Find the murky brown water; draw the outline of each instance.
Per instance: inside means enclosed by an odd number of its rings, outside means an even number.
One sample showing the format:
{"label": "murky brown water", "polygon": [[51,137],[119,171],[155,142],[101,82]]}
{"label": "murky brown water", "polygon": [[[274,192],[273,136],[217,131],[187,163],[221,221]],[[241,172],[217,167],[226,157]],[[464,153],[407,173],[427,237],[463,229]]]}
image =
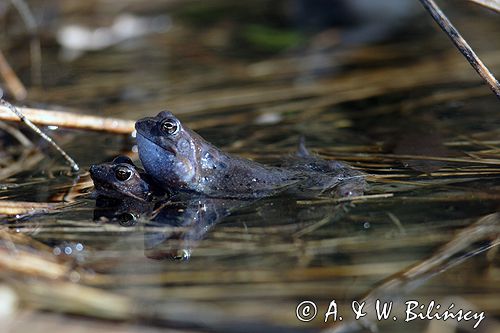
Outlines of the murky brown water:
{"label": "murky brown water", "polygon": [[[27,264],[26,268],[0,261],[0,283],[13,288],[22,302],[6,332],[31,331],[30,315],[47,331],[71,330],[71,323],[105,331],[107,323],[96,319],[124,321],[123,332],[167,327],[179,329],[237,332],[319,331],[334,324],[324,322],[324,314],[334,299],[344,320],[335,325],[377,323],[382,331],[436,332],[452,329],[453,320],[404,320],[405,301],[418,300],[426,305],[433,299],[446,309],[451,301],[458,308],[486,313],[480,327],[492,333],[500,326],[498,226],[500,159],[498,101],[418,5],[380,16],[387,25],[358,28],[326,30],[328,19],[314,27],[308,20],[319,12],[305,8],[301,17],[267,1],[221,7],[222,2],[127,1],[47,2],[32,1],[30,5],[40,25],[42,53],[42,86],[31,85],[29,42],[22,23],[14,10],[1,8],[3,32],[0,36],[0,48],[29,90],[26,104],[47,109],[56,109],[136,120],[168,108],[212,143],[232,152],[270,164],[295,151],[299,137],[305,135],[309,148],[327,158],[345,161],[368,174],[370,188],[365,197],[343,203],[328,199],[271,198],[238,206],[233,214],[200,226],[179,227],[141,220],[132,227],[94,221],[95,200],[88,195],[92,186],[87,171],[89,166],[125,153],[137,160],[133,137],[65,129],[47,130],[84,169],[78,177],[70,174],[63,161],[30,133],[26,134],[47,153],[1,181],[1,200],[71,203],[65,209],[21,217],[4,217],[1,228],[0,255]],[[498,15],[468,4],[444,9],[492,71],[500,74],[500,51]],[[69,24],[81,24],[90,29],[114,26],[123,12],[143,20],[144,35],[96,48],[79,52],[63,48],[56,34]],[[296,318],[296,306],[304,300],[316,302],[319,313],[314,321],[302,322]],[[396,320],[376,320],[373,300],[394,301]],[[351,301],[365,300],[368,321],[352,321]],[[84,322],[78,317],[54,319],[52,313],[84,315]],[[173,251],[190,259],[182,261],[167,258]],[[45,314],[25,314],[28,308],[50,311]],[[457,324],[466,332],[477,320]],[[193,220],[193,215],[180,214],[175,221]]]}

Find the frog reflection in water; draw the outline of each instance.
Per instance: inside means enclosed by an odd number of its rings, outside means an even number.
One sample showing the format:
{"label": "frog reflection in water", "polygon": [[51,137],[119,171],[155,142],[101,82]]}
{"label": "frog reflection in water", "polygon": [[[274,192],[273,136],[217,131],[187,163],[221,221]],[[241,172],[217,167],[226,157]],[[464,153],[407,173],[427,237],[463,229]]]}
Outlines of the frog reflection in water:
{"label": "frog reflection in water", "polygon": [[[163,111],[155,117],[144,118],[136,122],[137,137],[139,156],[146,170],[162,187],[179,191],[190,191],[213,197],[244,198],[252,197],[256,198],[269,196],[284,192],[290,192],[300,195],[307,195],[309,191],[322,195],[326,190],[337,189],[329,192],[337,196],[358,195],[364,193],[365,183],[362,174],[339,162],[328,162],[308,154],[301,154],[293,161],[287,163],[282,167],[268,166],[223,152],[206,141],[199,135],[182,124],[171,112]],[[349,179],[356,179],[355,183],[350,183]]]}
{"label": "frog reflection in water", "polygon": [[[179,260],[185,260],[189,259],[192,247],[218,222],[237,208],[249,205],[253,201],[210,198],[205,197],[173,198],[169,201],[164,200],[164,193],[158,190],[153,182],[142,174],[141,169],[137,168],[129,158],[120,156],[112,162],[91,166],[90,172],[98,195],[94,212],[94,220],[115,223],[128,227],[136,225],[140,219],[148,226],[160,227],[166,226],[175,228],[166,228],[161,232],[148,232],[144,234],[145,254],[148,258],[163,259],[167,258]],[[126,173],[129,177],[122,177],[122,173]]]}

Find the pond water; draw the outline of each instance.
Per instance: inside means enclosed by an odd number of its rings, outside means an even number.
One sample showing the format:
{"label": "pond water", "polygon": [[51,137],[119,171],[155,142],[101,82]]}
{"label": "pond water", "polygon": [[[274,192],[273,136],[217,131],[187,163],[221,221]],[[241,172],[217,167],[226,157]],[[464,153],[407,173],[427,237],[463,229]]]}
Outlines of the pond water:
{"label": "pond water", "polygon": [[[384,332],[430,332],[471,330],[476,323],[488,333],[500,329],[500,278],[498,249],[500,192],[499,102],[416,1],[357,1],[351,6],[319,1],[261,1],[244,5],[226,1],[151,2],[71,1],[28,2],[40,27],[42,57],[40,86],[36,84],[31,63],[29,37],[15,9],[0,6],[3,28],[0,38],[0,49],[28,89],[28,99],[14,104],[135,120],[168,109],[212,143],[230,152],[271,165],[294,153],[302,135],[310,149],[324,158],[344,161],[367,174],[369,188],[364,196],[343,201],[326,197],[310,199],[282,196],[246,202],[230,202],[231,214],[219,214],[219,203],[201,198],[178,206],[167,218],[150,220],[142,215],[133,223],[120,223],[98,218],[106,213],[91,196],[92,187],[88,167],[124,154],[139,162],[133,135],[45,128],[82,167],[79,175],[72,175],[62,159],[35,136],[19,126],[44,154],[27,152],[19,168],[0,180],[0,200],[65,204],[23,216],[4,216],[0,225],[1,284],[13,289],[21,302],[5,330],[9,332],[26,332],[36,323],[52,331],[70,330],[73,325],[105,332],[109,320],[120,324],[116,332],[152,331],[169,328],[174,331],[259,332],[312,332],[341,330],[366,331],[376,325]],[[493,72],[500,73],[499,15],[471,4],[449,4],[444,10]],[[471,310],[478,315],[471,320],[405,320],[407,303],[413,299],[426,306],[433,300],[444,308]],[[315,302],[318,314],[311,322],[297,319],[308,311],[296,307],[303,301]],[[395,305],[387,320],[376,319],[376,299]],[[18,143],[4,133],[2,147],[12,161],[21,158],[7,148]],[[351,302],[365,302],[366,316],[355,321]],[[338,307],[337,322],[324,316],[334,300]],[[65,314],[64,320],[54,319],[53,313]],[[28,314],[27,309],[46,310]],[[15,102],[6,88],[6,97]]]}

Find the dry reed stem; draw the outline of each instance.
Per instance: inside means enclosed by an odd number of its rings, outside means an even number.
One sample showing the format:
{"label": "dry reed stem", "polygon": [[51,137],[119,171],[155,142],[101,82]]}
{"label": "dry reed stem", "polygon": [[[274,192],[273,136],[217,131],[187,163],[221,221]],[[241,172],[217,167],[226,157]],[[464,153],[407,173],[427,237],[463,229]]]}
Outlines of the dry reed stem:
{"label": "dry reed stem", "polygon": [[[32,122],[39,125],[50,126],[50,125],[62,127],[98,131],[102,131],[119,134],[129,134],[134,131],[135,121],[112,118],[108,118],[81,114],[77,114],[60,111],[47,110],[30,108],[26,108],[20,107],[19,110]],[[19,121],[18,117],[10,112],[8,108],[0,105],[0,119],[8,121]]]}
{"label": "dry reed stem", "polygon": [[22,276],[28,276],[49,279],[65,279],[69,271],[67,266],[52,260],[49,257],[34,253],[31,253],[27,251],[10,250],[0,246],[0,270],[8,272],[18,274]]}
{"label": "dry reed stem", "polygon": [[[388,297],[394,300],[398,297],[396,295],[406,294],[428,279],[437,274],[439,274],[456,265],[466,260],[468,256],[463,257],[453,260],[453,257],[465,250],[476,242],[483,240],[490,240],[491,242],[488,247],[481,246],[468,254],[476,255],[500,244],[500,213],[495,213],[484,216],[473,224],[458,232],[452,239],[442,246],[430,257],[399,272],[389,277],[383,282],[364,296],[360,302],[364,302],[368,303],[367,308],[374,304],[376,299]],[[354,325],[360,325],[371,328],[376,327],[374,314],[370,314]],[[354,323],[344,323],[333,328],[324,331],[324,333],[331,332],[343,332],[346,326]]]}
{"label": "dry reed stem", "polygon": [[66,204],[58,203],[46,203],[36,202],[14,201],[0,200],[0,214],[12,216],[16,215],[20,215],[40,213],[47,213],[55,210],[60,209],[66,206]]}
{"label": "dry reed stem", "polygon": [[441,28],[449,37],[455,45],[471,65],[484,80],[499,99],[500,99],[500,83],[488,69],[466,41],[448,19],[433,0],[420,0],[423,5],[428,11]]}
{"label": "dry reed stem", "polygon": [[7,87],[12,94],[16,100],[24,100],[27,95],[26,89],[9,64],[1,51],[0,52],[0,76],[3,77]]}

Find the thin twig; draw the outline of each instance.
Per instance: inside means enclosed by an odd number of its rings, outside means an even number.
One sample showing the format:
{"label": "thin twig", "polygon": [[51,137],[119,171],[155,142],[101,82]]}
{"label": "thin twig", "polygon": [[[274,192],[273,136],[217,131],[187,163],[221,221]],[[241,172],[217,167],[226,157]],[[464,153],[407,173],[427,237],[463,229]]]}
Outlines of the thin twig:
{"label": "thin twig", "polygon": [[441,28],[449,37],[455,45],[468,61],[471,65],[486,82],[494,93],[500,100],[500,84],[494,76],[475,53],[470,46],[460,34],[433,0],[420,0],[423,5],[428,11]]}
{"label": "thin twig", "polygon": [[79,172],[79,167],[77,163],[58,145],[53,140],[53,139],[43,132],[34,124],[20,111],[14,106],[6,101],[2,98],[0,98],[0,104],[7,108],[16,115],[29,127],[57,150],[66,160],[71,167],[74,172]]}
{"label": "thin twig", "polygon": [[391,198],[395,195],[392,193],[384,193],[380,194],[364,195],[359,196],[355,196],[339,198],[328,199],[310,200],[298,200],[297,203],[299,205],[308,205],[306,206],[315,205],[329,203],[334,203],[351,202],[356,203],[372,199],[380,199]]}

